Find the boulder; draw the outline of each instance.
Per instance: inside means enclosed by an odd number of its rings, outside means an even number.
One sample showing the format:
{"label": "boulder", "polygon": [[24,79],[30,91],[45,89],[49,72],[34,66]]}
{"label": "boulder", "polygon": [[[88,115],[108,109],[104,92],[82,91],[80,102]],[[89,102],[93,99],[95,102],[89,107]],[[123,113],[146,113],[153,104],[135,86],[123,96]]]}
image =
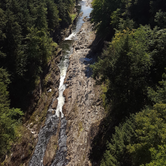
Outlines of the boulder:
{"label": "boulder", "polygon": [[58,100],[56,98],[52,105],[52,109],[56,109],[58,102]]}
{"label": "boulder", "polygon": [[52,136],[51,137],[47,145],[47,146],[43,160],[43,164],[44,166],[51,165],[51,164],[53,161],[56,154],[56,151],[58,147],[58,140],[57,136],[54,135]]}

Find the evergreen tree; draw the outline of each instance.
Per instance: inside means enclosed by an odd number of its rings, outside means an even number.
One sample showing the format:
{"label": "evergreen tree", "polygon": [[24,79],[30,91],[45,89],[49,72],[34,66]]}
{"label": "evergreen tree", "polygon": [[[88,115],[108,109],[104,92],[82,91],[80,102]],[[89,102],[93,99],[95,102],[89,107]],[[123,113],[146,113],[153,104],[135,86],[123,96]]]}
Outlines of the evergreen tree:
{"label": "evergreen tree", "polygon": [[17,120],[21,117],[19,116],[23,115],[21,111],[18,109],[11,108],[13,109],[11,109],[9,108],[10,104],[9,98],[9,94],[7,90],[7,87],[10,82],[8,73],[2,68],[0,68],[0,157],[6,153],[10,149],[11,145],[11,141],[13,141],[15,137],[15,127],[17,124]]}
{"label": "evergreen tree", "polygon": [[124,30],[124,32],[117,32],[115,36],[107,49],[104,51],[103,56],[99,61],[92,66],[94,75],[95,78],[99,77],[103,81],[109,80],[108,89],[106,94],[108,102],[112,101],[111,102],[118,115],[124,115],[130,113],[134,110],[140,110],[143,106],[145,101],[146,91],[148,84],[151,62],[151,58],[148,52],[147,47],[147,37],[146,28],[142,27],[134,31]]}
{"label": "evergreen tree", "polygon": [[56,5],[53,1],[54,0],[48,0],[47,3],[47,13],[48,27],[50,31],[53,31],[58,28],[59,24],[59,18],[58,14],[59,12]]}
{"label": "evergreen tree", "polygon": [[117,165],[124,166],[122,165],[140,166],[147,165],[145,166],[158,165],[165,165],[165,157],[166,135],[166,113],[165,88],[166,86],[165,75],[163,79],[160,83],[162,85],[155,91],[150,88],[149,91],[149,96],[154,103],[153,107],[147,107],[143,110],[133,115],[128,119],[117,127],[115,127],[115,134],[113,134],[111,140],[107,144],[107,150],[106,150],[101,163],[102,166],[119,166]]}

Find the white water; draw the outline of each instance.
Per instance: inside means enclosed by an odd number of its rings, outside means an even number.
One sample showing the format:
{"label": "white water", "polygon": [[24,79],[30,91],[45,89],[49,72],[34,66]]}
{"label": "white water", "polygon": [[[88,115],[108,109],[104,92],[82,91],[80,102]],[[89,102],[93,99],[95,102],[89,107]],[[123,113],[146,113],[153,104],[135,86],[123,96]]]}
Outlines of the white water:
{"label": "white water", "polygon": [[86,5],[86,0],[82,0],[81,2],[80,0],[81,10],[80,12],[83,12],[82,16],[80,16],[77,18],[77,22],[76,26],[72,31],[72,32],[69,36],[64,39],[66,40],[74,40],[77,34],[81,28],[82,24],[84,23],[83,18],[85,17],[89,18],[89,14],[91,13],[92,9],[91,7]]}
{"label": "white water", "polygon": [[72,32],[72,34],[70,34],[67,38],[66,36],[65,40],[71,40],[76,36],[76,32]]}
{"label": "white water", "polygon": [[[66,52],[68,54],[65,54],[64,61],[62,60],[59,66],[60,70],[60,79],[59,92],[58,103],[56,111],[56,116],[59,117],[61,113],[61,116],[63,119],[64,115],[62,111],[63,106],[65,102],[65,98],[63,97],[63,93],[66,87],[65,87],[64,83],[64,79],[65,79],[68,66],[69,61],[68,59],[71,53],[71,49],[70,51]],[[83,19],[86,15],[89,19],[89,15],[92,9],[91,7],[87,6],[86,5],[86,0],[81,0],[84,2],[80,2],[81,6],[81,11],[83,11],[83,15],[80,17],[78,17],[77,22],[75,29],[73,29],[71,34],[67,37],[65,39],[66,42],[70,40],[70,41],[74,40],[75,37],[79,31],[81,27],[84,22],[83,23]],[[85,58],[84,61],[89,61],[92,59]]]}
{"label": "white water", "polygon": [[62,60],[59,66],[60,70],[60,78],[59,93],[59,97],[57,98],[58,100],[58,104],[56,110],[56,115],[57,117],[61,116],[63,119],[64,115],[62,111],[63,106],[65,101],[65,99],[63,95],[63,93],[66,87],[65,88],[64,81],[66,76],[68,65],[68,57],[66,57],[67,55],[65,56],[65,60],[63,62]]}

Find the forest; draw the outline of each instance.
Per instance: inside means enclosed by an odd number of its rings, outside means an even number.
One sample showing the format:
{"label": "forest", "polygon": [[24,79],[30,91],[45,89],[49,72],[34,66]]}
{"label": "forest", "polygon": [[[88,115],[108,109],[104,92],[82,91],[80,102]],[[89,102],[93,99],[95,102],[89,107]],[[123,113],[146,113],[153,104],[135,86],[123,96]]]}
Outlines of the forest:
{"label": "forest", "polygon": [[[92,5],[93,9],[91,15],[91,19],[98,37],[105,43],[96,63],[91,66],[96,84],[100,84],[103,91],[101,96],[103,105],[107,114],[101,123],[99,132],[92,142],[92,149],[90,155],[90,159],[102,166],[162,166],[166,165],[166,1],[162,0],[93,0]],[[73,19],[71,15],[76,0],[1,0],[0,5],[0,159],[11,150],[12,143],[17,139],[17,126],[22,123],[21,119],[24,115],[29,104],[28,100],[31,96],[32,92],[43,75],[44,71],[52,57],[56,52],[58,45],[59,39],[54,37],[59,35],[60,31],[70,25]]]}
{"label": "forest", "polygon": [[21,122],[21,117],[25,114],[28,104],[28,100],[31,96],[32,92],[35,88],[36,84],[41,77],[50,60],[51,56],[55,55],[56,50],[58,45],[58,39],[53,39],[53,33],[55,37],[61,30],[69,26],[72,22],[72,18],[70,14],[71,13],[76,2],[75,0],[5,0],[1,0],[0,3],[0,158],[4,155],[10,150],[12,143],[16,138],[16,134],[17,127]]}
{"label": "forest", "polygon": [[103,41],[107,41],[98,60],[98,62],[91,66],[93,70],[93,76],[98,84],[102,85],[103,92],[102,99],[107,115],[102,124],[98,135],[93,142],[93,148],[90,156],[92,161],[95,161],[102,166],[162,166],[166,165],[166,73],[166,1],[162,0],[94,0],[92,4],[93,6],[93,10],[91,14],[92,19],[98,34]]}

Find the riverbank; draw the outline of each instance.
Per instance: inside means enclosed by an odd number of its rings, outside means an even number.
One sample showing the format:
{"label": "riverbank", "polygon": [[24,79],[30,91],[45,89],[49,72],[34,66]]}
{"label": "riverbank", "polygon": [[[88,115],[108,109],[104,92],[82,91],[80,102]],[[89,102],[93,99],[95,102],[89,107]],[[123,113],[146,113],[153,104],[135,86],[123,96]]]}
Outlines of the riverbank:
{"label": "riverbank", "polygon": [[76,36],[77,40],[73,43],[73,47],[74,51],[70,58],[70,64],[68,68],[67,75],[65,81],[67,87],[64,93],[65,98],[66,102],[63,108],[63,111],[67,120],[67,154],[68,154],[67,158],[69,161],[68,166],[79,165],[83,166],[86,165],[91,165],[88,157],[91,147],[91,142],[98,130],[98,126],[103,118],[104,116],[104,109],[102,106],[102,102],[100,96],[102,92],[100,86],[95,85],[95,80],[91,77],[92,73],[90,68],[90,64],[92,64],[96,61],[97,57],[91,50],[92,50],[95,37],[95,33],[92,29],[94,28],[88,19],[84,19],[85,21],[81,29]]}

